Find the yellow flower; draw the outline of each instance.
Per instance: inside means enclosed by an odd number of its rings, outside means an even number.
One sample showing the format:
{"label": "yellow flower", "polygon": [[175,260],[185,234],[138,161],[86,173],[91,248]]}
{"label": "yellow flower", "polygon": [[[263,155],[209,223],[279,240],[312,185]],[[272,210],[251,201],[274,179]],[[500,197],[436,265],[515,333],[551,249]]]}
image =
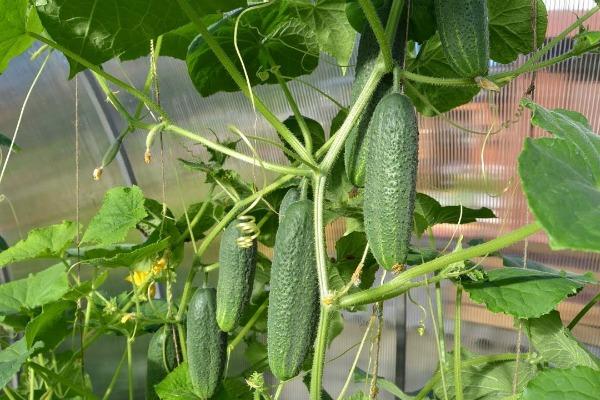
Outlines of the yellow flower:
{"label": "yellow flower", "polygon": [[[125,280],[133,283],[136,288],[138,288],[148,282],[150,273],[147,271],[143,271],[135,270],[129,275],[125,278]],[[148,290],[148,294],[150,298],[154,298],[156,291],[156,285],[153,283],[151,283]]]}
{"label": "yellow flower", "polygon": [[123,324],[130,320],[131,320],[135,318],[135,314],[131,313],[127,313],[123,315],[120,321]]}
{"label": "yellow flower", "polygon": [[161,273],[165,268],[167,264],[167,261],[164,256],[162,258],[155,262],[152,267],[152,271],[154,275],[157,275]]}

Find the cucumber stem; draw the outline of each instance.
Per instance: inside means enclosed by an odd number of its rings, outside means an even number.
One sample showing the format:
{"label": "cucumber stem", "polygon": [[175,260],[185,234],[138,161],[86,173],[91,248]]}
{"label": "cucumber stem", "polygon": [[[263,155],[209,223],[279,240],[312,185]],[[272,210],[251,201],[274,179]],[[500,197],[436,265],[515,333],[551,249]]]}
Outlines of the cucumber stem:
{"label": "cucumber stem", "polygon": [[386,70],[390,72],[393,67],[393,61],[391,49],[386,33],[385,29],[371,0],[357,0],[364,13],[369,25],[371,28],[378,42],[380,50],[380,56],[383,60]]}
{"label": "cucumber stem", "polygon": [[462,371],[461,344],[461,316],[462,294],[462,287],[459,282],[456,287],[455,313],[454,328],[454,372],[455,394],[455,400],[463,400]]}
{"label": "cucumber stem", "polygon": [[599,302],[600,302],[600,293],[599,293],[591,299],[579,312],[568,325],[567,328],[568,330],[572,330],[587,313],[593,306]]}
{"label": "cucumber stem", "polygon": [[409,269],[402,273],[392,280],[378,287],[365,290],[344,296],[339,299],[338,306],[342,308],[359,305],[372,303],[391,298],[403,293],[414,285],[413,279],[442,269],[451,263],[463,261],[471,258],[485,255],[504,248],[538,232],[541,228],[538,222],[535,222],[517,229],[497,238],[482,244],[451,253]]}
{"label": "cucumber stem", "polygon": [[315,346],[311,373],[310,396],[310,400],[321,400],[321,395],[322,381],[324,366],[324,362],[327,344],[327,334],[329,329],[331,306],[321,304],[319,322]]}

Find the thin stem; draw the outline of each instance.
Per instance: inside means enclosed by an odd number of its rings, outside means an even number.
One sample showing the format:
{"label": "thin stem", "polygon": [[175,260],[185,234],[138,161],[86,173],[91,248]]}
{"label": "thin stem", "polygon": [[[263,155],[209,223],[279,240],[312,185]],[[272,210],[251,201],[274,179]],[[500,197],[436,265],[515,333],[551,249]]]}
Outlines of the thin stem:
{"label": "thin stem", "polygon": [[267,308],[268,304],[268,297],[259,307],[252,316],[235,337],[229,344],[227,350],[230,354],[235,348],[243,339],[248,333],[263,313]]}
{"label": "thin stem", "polygon": [[346,295],[339,299],[338,306],[344,308],[364,304],[368,304],[395,297],[405,292],[411,287],[411,279],[440,270],[452,263],[463,261],[471,258],[485,255],[506,247],[538,232],[541,228],[540,224],[536,222],[524,226],[497,238],[482,244],[470,247],[466,249],[448,254],[407,270],[388,282],[378,287],[369,289],[357,293]]}
{"label": "thin stem", "polygon": [[[180,235],[179,239],[174,243],[173,248],[182,243],[189,237],[194,241],[195,239],[193,236],[193,230],[199,221],[203,218],[205,214],[209,204],[211,204],[210,200],[214,191],[216,185],[214,183],[209,186],[209,189],[206,195],[206,199],[196,214],[191,221],[188,221],[188,229]],[[187,211],[185,211],[186,219],[188,218]]]}
{"label": "thin stem", "polygon": [[273,400],[278,400],[282,392],[285,385],[285,381],[281,381],[278,385],[275,393],[273,397]]}
{"label": "thin stem", "polygon": [[[398,22],[402,14],[405,2],[404,0],[393,0],[389,13],[388,22],[386,25],[385,30],[386,37],[390,46],[394,46],[397,34]],[[390,23],[391,20],[394,23]]]}
{"label": "thin stem", "polygon": [[463,400],[462,371],[461,344],[461,315],[462,293],[462,287],[457,283],[456,290],[455,310],[454,329],[454,349],[453,353],[454,359],[454,375],[455,397],[456,400]]}
{"label": "thin stem", "polygon": [[447,368],[446,355],[445,332],[445,327],[443,315],[443,301],[441,287],[441,282],[437,281],[435,285],[436,313],[438,322],[438,340],[440,363],[442,374],[442,379],[444,390],[445,399],[447,400],[446,385],[445,373],[444,373],[442,368]]}
{"label": "thin stem", "polygon": [[168,131],[198,142],[207,147],[218,151],[222,153],[256,166],[259,166],[271,171],[284,174],[290,174],[300,176],[309,176],[312,172],[308,169],[274,164],[264,161],[261,162],[254,157],[248,156],[222,145],[175,125],[167,125],[163,130]]}
{"label": "thin stem", "polygon": [[[378,323],[374,346],[375,350],[374,363],[373,374],[370,387],[369,395],[372,400],[376,399],[378,394],[378,390],[377,381],[378,377],[379,361],[380,345],[383,327],[383,302],[379,302],[375,304],[375,313],[377,316]],[[385,270],[384,275],[385,277]]]}
{"label": "thin stem", "polygon": [[568,325],[566,329],[572,330],[587,313],[593,306],[599,302],[600,302],[600,293],[599,293],[591,299],[579,312]]}
{"label": "thin stem", "polygon": [[390,45],[387,38],[385,29],[371,0],[358,0],[358,2],[363,11],[368,22],[378,42],[380,50],[380,56],[383,59],[386,70],[390,71],[393,67],[393,60]]}
{"label": "thin stem", "polygon": [[246,97],[254,99],[254,104],[256,108],[265,118],[279,133],[282,137],[292,148],[308,166],[314,167],[314,161],[312,157],[288,129],[265,105],[256,95],[252,95],[248,87],[245,79],[231,59],[223,49],[219,43],[212,35],[196,10],[190,5],[189,0],[176,0],[180,6],[197,28],[208,46],[225,69]]}
{"label": "thin stem", "polygon": [[29,374],[29,388],[28,386],[29,393],[29,397],[28,395],[29,400],[34,400],[35,398],[35,374],[33,369],[29,368],[28,370]]}
{"label": "thin stem", "polygon": [[183,324],[184,323],[176,323],[176,328],[179,340],[178,343],[181,350],[181,354],[182,362],[187,360],[187,348],[186,335],[185,328]]}
{"label": "thin stem", "polygon": [[[282,90],[291,109],[294,115],[302,134],[304,142],[304,146],[306,150],[309,154],[312,154],[312,137],[303,115],[302,115],[298,105],[293,96],[287,84],[279,72],[275,69],[273,73],[277,80],[279,85]],[[274,61],[271,62],[274,64]]]}
{"label": "thin stem", "polygon": [[347,109],[347,107],[342,104],[333,97],[318,87],[312,84],[311,83],[299,78],[294,78],[281,75],[286,79],[296,81],[314,90],[321,95],[326,98],[339,108],[342,109]]}
{"label": "thin stem", "polygon": [[369,333],[373,325],[375,320],[375,316],[371,316],[364,334],[359,345],[359,347],[356,354],[344,384],[336,400],[342,400],[350,384],[360,356],[365,343]]}
{"label": "thin stem", "polygon": [[10,390],[6,385],[3,389],[3,390],[5,394],[9,400],[16,400],[16,399],[13,395]]}
{"label": "thin stem", "polygon": [[464,78],[445,78],[428,76],[417,74],[404,70],[400,72],[400,77],[416,82],[439,86],[461,87],[478,86],[474,79]]}
{"label": "thin stem", "polygon": [[127,361],[128,383],[128,390],[129,400],[133,400],[133,375],[132,344],[131,346],[132,340],[129,339],[131,338],[126,338],[126,347]]}
{"label": "thin stem", "polygon": [[324,363],[327,341],[327,334],[329,329],[331,306],[321,304],[320,311],[320,315],[318,328],[314,352],[312,369],[311,373],[310,396],[310,400],[320,400],[321,398],[322,376],[323,378]]}
{"label": "thin stem", "polygon": [[163,120],[168,121],[169,119],[167,114],[159,105],[154,102],[144,93],[126,83],[110,74],[107,73],[98,66],[93,64],[82,57],[63,46],[45,37],[33,32],[26,32],[29,36],[48,45],[53,48],[62,52],[66,56],[72,59],[82,65],[111,82],[117,85],[144,103],[153,111],[160,115]]}
{"label": "thin stem", "polygon": [[324,227],[323,210],[324,198],[326,187],[326,177],[318,174],[314,179],[313,187],[314,193],[314,223],[315,247],[320,294],[321,303],[329,296],[329,292],[327,272],[327,256]]}
{"label": "thin stem", "polygon": [[108,400],[113,390],[116,383],[123,364],[127,356],[127,352],[125,350],[114,372],[108,387],[107,388],[102,398],[102,400]]}

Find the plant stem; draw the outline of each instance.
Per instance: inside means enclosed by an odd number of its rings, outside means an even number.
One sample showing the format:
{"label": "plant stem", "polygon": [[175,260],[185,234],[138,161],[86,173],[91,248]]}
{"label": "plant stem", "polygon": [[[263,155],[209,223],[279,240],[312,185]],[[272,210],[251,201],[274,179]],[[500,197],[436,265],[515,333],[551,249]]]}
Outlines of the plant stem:
{"label": "plant stem", "polygon": [[[182,243],[189,237],[194,241],[196,241],[192,234],[194,228],[201,219],[203,218],[210,203],[210,200],[214,191],[216,184],[212,183],[209,187],[209,189],[206,195],[206,199],[192,220],[188,222],[188,229],[182,233],[176,242],[174,243],[173,248]],[[186,219],[188,218],[187,211],[185,211]]]}
{"label": "plant stem", "polygon": [[593,306],[599,302],[600,302],[600,293],[599,293],[591,299],[579,312],[568,325],[566,329],[572,330],[587,313]]}
{"label": "plant stem", "polygon": [[267,108],[260,98],[251,94],[245,79],[231,59],[223,49],[217,40],[216,41],[194,8],[190,5],[189,0],[176,0],[180,6],[197,28],[205,42],[246,97],[254,99],[254,104],[256,108],[265,118],[279,133],[282,137],[292,148],[308,166],[314,167],[314,160],[302,145],[282,122]]}
{"label": "plant stem", "polygon": [[[516,359],[516,354],[512,353],[507,353],[503,354],[498,354],[478,357],[465,360],[461,363],[463,368],[487,363],[501,361],[508,361]],[[414,400],[421,400],[426,398],[427,394],[431,392],[437,383],[440,379],[440,371],[437,371],[432,377],[413,399]]]}
{"label": "plant stem", "polygon": [[102,398],[102,400],[108,400],[116,383],[123,364],[127,356],[127,352],[125,350],[114,372],[108,387],[107,388]]}
{"label": "plant stem", "polygon": [[463,400],[462,373],[461,344],[461,315],[462,293],[462,288],[459,282],[456,287],[455,313],[454,326],[454,349],[453,353],[454,359],[454,375],[455,397],[456,400]]}
{"label": "plant stem", "polygon": [[27,35],[35,39],[48,45],[53,48],[62,52],[66,56],[72,59],[82,65],[111,82],[117,85],[144,103],[153,111],[160,115],[164,121],[168,121],[169,119],[165,111],[157,104],[150,99],[146,94],[142,92],[110,74],[107,73],[98,66],[93,64],[82,57],[61,45],[45,37],[33,32],[27,32]]}
{"label": "plant stem", "polygon": [[321,391],[324,366],[324,362],[327,344],[327,334],[329,329],[331,306],[321,303],[318,329],[317,334],[314,351],[313,362],[311,373],[310,396],[310,400],[321,400]]}
{"label": "plant stem", "polygon": [[536,222],[533,223],[524,226],[488,242],[455,252],[443,256],[409,269],[402,273],[392,280],[378,287],[369,289],[356,293],[344,296],[339,299],[338,306],[344,308],[357,305],[373,303],[395,297],[405,292],[411,287],[411,279],[440,270],[452,263],[466,260],[475,257],[486,255],[515,243],[539,231],[542,227]]}
{"label": "plant stem", "polygon": [[285,381],[281,381],[278,385],[275,393],[273,397],[273,400],[278,400],[282,392],[285,385]]}
{"label": "plant stem", "polygon": [[383,60],[386,70],[390,72],[393,67],[393,61],[391,49],[386,33],[385,29],[371,0],[358,0],[359,5],[363,11],[368,22],[378,42],[380,50],[380,56]]}
{"label": "plant stem", "polygon": [[403,78],[416,82],[439,86],[461,87],[478,86],[474,79],[464,78],[446,78],[427,76],[418,74],[403,70],[400,75]]}
{"label": "plant stem", "polygon": [[178,343],[181,350],[181,356],[182,362],[187,360],[187,351],[186,334],[184,324],[180,322],[176,324],[177,333],[179,339]]}
{"label": "plant stem", "polygon": [[[300,111],[299,107],[292,94],[287,84],[278,71],[274,70],[273,74],[274,74],[279,84],[294,115],[302,134],[304,142],[304,146],[306,150],[309,154],[312,154],[312,139],[310,131],[303,116]],[[271,59],[271,61],[274,66],[275,62]]]}
{"label": "plant stem", "polygon": [[29,368],[28,370],[29,374],[29,384],[28,388],[29,392],[29,400],[34,400],[35,398],[35,374],[33,369]]}
{"label": "plant stem", "polygon": [[127,336],[126,341],[127,364],[128,380],[128,390],[129,400],[133,400],[133,379],[132,348],[132,344],[131,346],[132,341]]}
{"label": "plant stem", "polygon": [[323,213],[324,195],[326,188],[326,177],[322,175],[316,175],[313,182],[314,200],[314,224],[315,246],[320,297],[321,303],[329,296],[328,280],[327,273],[327,252],[325,240],[324,224]]}
{"label": "plant stem", "polygon": [[[370,386],[369,394],[369,398],[373,400],[377,399],[378,393],[378,388],[377,384],[379,364],[379,358],[381,337],[383,329],[383,302],[379,302],[374,305],[375,316],[376,314],[378,322],[374,346],[375,350],[373,374]],[[384,277],[386,272],[384,271]]]}
{"label": "plant stem", "polygon": [[310,169],[274,164],[264,161],[260,161],[253,157],[245,155],[227,147],[217,143],[178,126],[169,124],[163,130],[168,131],[198,142],[207,147],[218,151],[222,153],[256,166],[264,167],[267,170],[279,173],[301,176],[307,176],[311,174]]}
{"label": "plant stem", "polygon": [[267,308],[268,304],[268,297],[259,307],[248,321],[235,337],[229,344],[227,350],[230,354],[235,348],[243,339],[258,320],[262,314]]}
{"label": "plant stem", "polygon": [[371,316],[364,334],[359,345],[358,349],[344,384],[336,400],[343,400],[345,394],[348,388],[353,376],[354,371],[358,363],[359,358],[365,343],[369,333],[373,325],[375,320],[375,316]]}

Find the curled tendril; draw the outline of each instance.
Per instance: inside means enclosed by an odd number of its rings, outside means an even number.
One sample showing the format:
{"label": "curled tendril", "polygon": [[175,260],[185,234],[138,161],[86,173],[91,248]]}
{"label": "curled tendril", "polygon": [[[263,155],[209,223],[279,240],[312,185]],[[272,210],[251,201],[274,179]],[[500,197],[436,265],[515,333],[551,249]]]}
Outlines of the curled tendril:
{"label": "curled tendril", "polygon": [[240,215],[237,219],[239,221],[236,226],[242,235],[237,239],[237,245],[241,248],[249,248],[253,246],[255,239],[260,235],[260,229],[257,225],[254,217],[249,215]]}

